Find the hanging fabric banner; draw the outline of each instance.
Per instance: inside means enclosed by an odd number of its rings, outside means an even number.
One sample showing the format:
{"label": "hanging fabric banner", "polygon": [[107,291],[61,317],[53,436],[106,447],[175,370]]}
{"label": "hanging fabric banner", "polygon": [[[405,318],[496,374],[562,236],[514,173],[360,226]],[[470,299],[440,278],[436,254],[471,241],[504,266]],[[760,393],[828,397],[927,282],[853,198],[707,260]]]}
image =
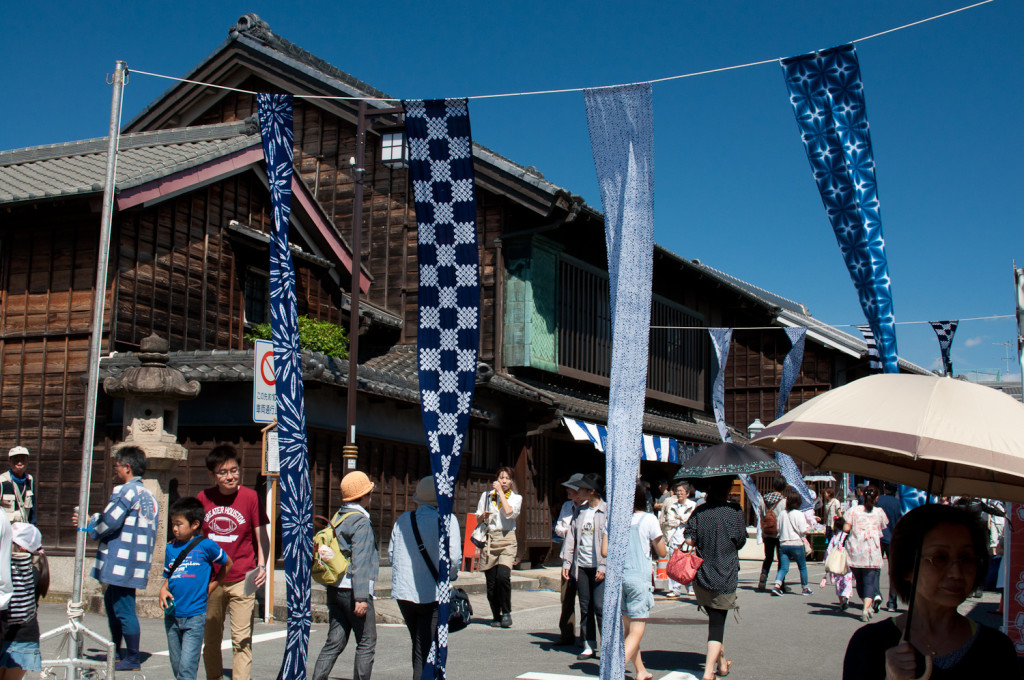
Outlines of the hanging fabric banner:
{"label": "hanging fabric banner", "polygon": [[[732,332],[732,328],[708,328],[715,354],[717,368],[712,385],[712,406],[720,436],[723,442],[728,442],[732,441],[725,418],[724,405],[725,387],[724,389],[725,369],[729,354]],[[758,508],[762,506],[761,496],[751,475],[741,474],[739,477],[749,501],[753,507]],[[757,516],[759,533],[762,512],[757,512]]]}
{"label": "hanging fabric banner", "polygon": [[890,280],[885,252],[873,156],[858,60],[853,45],[843,45],[818,52],[782,60],[786,83],[802,139],[819,191],[867,320],[874,333],[885,372],[898,372],[895,326]]}
{"label": "hanging fabric banner", "polygon": [[929,322],[936,334],[939,342],[941,358],[946,376],[952,377],[953,370],[950,353],[951,346],[959,321],[953,320],[951,321],[933,321]]}
{"label": "hanging fabric banner", "polygon": [[[806,328],[802,327],[784,329],[791,342],[791,348],[783,362],[783,372],[777,402],[775,418],[780,418],[785,412],[785,404],[799,374],[801,368],[804,353],[806,334]],[[775,458],[781,467],[781,473],[789,485],[800,494],[804,501],[803,509],[813,508],[813,500],[810,492],[797,465],[789,455],[779,452],[775,452]]]}
{"label": "hanging fabric banner", "polygon": [[449,530],[456,482],[475,389],[479,340],[480,297],[475,192],[470,124],[467,99],[403,101],[410,160],[409,175],[413,186],[418,235],[419,286],[418,290],[419,324],[417,339],[419,383],[423,423],[429,450],[439,513],[438,615],[437,633],[423,669],[423,679],[446,678],[450,600]]}
{"label": "hanging fabric banner", "polygon": [[280,457],[280,510],[286,583],[287,619],[287,637],[283,660],[278,676],[279,680],[305,680],[311,617],[312,508],[299,337],[295,275],[289,243],[289,224],[293,162],[293,101],[291,95],[257,94],[258,114],[272,203],[273,231],[270,243],[270,286],[271,320],[277,402],[277,428]]}
{"label": "hanging fabric banner", "polygon": [[725,389],[724,385],[725,379],[725,368],[728,358],[732,333],[732,328],[708,328],[711,338],[717,362],[717,369],[712,386],[712,404],[718,430],[723,442],[732,442],[725,419],[724,405]]}
{"label": "hanging fabric banner", "polygon": [[860,331],[864,338],[867,349],[867,353],[869,361],[869,369],[871,373],[878,373],[882,372],[882,364],[880,358],[873,331],[868,324],[854,326]]}
{"label": "hanging fabric banner", "polygon": [[[653,88],[648,84],[586,90],[584,95],[591,145],[604,214],[612,322],[612,343],[606,459],[606,496],[610,515],[608,523],[609,552],[625,555],[639,462],[647,376],[653,256]],[[622,560],[610,560],[606,568],[600,670],[602,680],[622,680],[625,665],[620,607]]]}

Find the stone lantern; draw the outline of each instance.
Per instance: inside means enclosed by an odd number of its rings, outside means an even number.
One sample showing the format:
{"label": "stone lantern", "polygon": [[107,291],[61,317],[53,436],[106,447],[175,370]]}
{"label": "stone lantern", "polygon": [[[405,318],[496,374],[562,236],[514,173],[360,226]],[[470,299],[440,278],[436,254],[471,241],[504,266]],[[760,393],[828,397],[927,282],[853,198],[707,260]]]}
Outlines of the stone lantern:
{"label": "stone lantern", "polygon": [[120,376],[105,378],[102,389],[110,396],[124,399],[124,418],[123,441],[112,446],[112,454],[126,446],[137,446],[145,452],[147,460],[147,471],[143,478],[144,485],[154,494],[159,506],[159,523],[148,586],[145,593],[139,593],[137,608],[140,615],[162,616],[157,599],[162,580],[164,553],[168,531],[168,487],[179,463],[187,459],[187,450],[177,442],[178,402],[197,398],[201,387],[199,381],[187,381],[181,371],[169,366],[168,341],[156,335],[151,335],[141,341],[138,357],[142,365],[127,368]]}

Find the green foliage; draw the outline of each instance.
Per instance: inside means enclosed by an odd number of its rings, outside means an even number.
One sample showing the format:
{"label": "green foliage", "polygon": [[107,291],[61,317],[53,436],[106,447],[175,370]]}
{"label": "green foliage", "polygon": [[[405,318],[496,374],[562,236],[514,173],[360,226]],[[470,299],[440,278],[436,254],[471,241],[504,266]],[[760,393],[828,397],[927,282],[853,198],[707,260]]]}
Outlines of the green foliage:
{"label": "green foliage", "polygon": [[[319,352],[332,357],[347,358],[349,342],[345,329],[330,322],[312,319],[307,315],[300,315],[298,319],[298,324],[300,347],[307,350]],[[263,323],[253,327],[244,337],[250,342],[272,339],[272,331],[269,323]]]}

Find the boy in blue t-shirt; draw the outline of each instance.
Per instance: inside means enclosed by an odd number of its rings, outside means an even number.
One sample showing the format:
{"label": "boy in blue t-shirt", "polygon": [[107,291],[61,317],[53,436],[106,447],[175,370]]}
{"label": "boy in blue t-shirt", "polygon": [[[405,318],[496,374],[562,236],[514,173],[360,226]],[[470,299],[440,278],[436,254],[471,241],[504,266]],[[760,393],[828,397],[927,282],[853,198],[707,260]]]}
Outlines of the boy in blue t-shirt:
{"label": "boy in blue t-shirt", "polygon": [[[174,539],[166,548],[164,573],[165,581],[159,593],[160,602],[165,612],[165,626],[172,669],[176,680],[195,680],[204,639],[207,601],[209,593],[231,569],[232,560],[216,543],[200,534],[205,511],[201,501],[192,497],[183,497],[171,504],[169,512]],[[214,564],[223,565],[215,579],[210,580]],[[186,556],[178,562],[179,556],[187,550]]]}

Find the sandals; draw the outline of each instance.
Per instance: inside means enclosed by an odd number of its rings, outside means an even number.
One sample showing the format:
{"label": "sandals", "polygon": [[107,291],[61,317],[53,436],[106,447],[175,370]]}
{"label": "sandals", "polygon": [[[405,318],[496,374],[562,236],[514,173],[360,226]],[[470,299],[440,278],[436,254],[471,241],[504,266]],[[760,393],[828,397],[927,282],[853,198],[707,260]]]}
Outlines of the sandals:
{"label": "sandals", "polygon": [[721,661],[717,665],[716,674],[720,677],[728,676],[731,671],[732,660],[725,660],[726,668],[725,672],[721,672]]}

